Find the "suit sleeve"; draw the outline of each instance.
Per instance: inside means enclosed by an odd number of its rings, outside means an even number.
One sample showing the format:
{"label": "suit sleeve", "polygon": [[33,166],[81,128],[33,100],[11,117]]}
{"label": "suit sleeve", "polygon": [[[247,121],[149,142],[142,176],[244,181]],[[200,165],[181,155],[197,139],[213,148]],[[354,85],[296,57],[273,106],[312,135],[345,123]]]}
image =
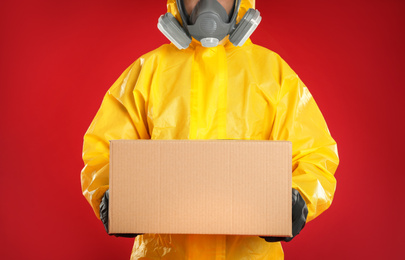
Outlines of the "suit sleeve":
{"label": "suit sleeve", "polygon": [[284,61],[280,57],[280,89],[277,100],[276,109],[276,115],[271,135],[271,139],[276,140],[287,140],[292,142],[293,155],[292,162],[292,187],[298,190],[305,200],[309,210],[307,221],[312,220],[324,211],[331,205],[334,195],[336,187],[336,181],[334,174],[337,168],[339,161],[336,142],[331,136],[326,123],[314,99],[306,86]]}
{"label": "suit sleeve", "polygon": [[124,72],[107,92],[103,99],[101,106],[87,131],[84,136],[83,151],[82,155],[84,163],[84,167],[81,173],[81,182],[83,194],[92,207],[97,217],[99,218],[99,205],[106,190],[109,189],[109,141],[120,139],[150,139],[146,113],[147,100],[145,94],[139,86],[139,76],[141,72],[141,62],[138,60],[128,68]]}

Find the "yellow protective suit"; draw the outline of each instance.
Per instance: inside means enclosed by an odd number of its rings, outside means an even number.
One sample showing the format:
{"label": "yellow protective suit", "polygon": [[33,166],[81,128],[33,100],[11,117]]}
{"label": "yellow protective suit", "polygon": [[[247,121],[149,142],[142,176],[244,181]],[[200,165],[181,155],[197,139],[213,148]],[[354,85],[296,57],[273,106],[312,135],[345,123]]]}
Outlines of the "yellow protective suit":
{"label": "yellow protective suit", "polygon": [[[274,52],[254,44],[249,40],[241,47],[235,47],[228,41],[214,48],[204,48],[195,39],[187,50],[179,50],[172,44],[164,45],[138,59],[125,71],[108,91],[99,110],[84,137],[83,158],[85,165],[81,175],[83,193],[99,218],[99,206],[102,196],[109,186],[109,140],[119,139],[231,139],[272,140],[290,140],[293,145],[293,187],[299,191],[307,203],[309,212],[308,221],[312,220],[330,206],[335,191],[336,183],[334,176],[338,163],[337,147],[329,132],[321,113],[307,88],[292,69]],[[283,259],[283,251],[280,243],[268,243],[259,237],[247,236],[162,235],[146,234],[136,237],[131,259]],[[249,8],[254,7],[254,1],[243,0],[239,14],[239,20]],[[180,20],[175,0],[168,0],[168,11]]]}

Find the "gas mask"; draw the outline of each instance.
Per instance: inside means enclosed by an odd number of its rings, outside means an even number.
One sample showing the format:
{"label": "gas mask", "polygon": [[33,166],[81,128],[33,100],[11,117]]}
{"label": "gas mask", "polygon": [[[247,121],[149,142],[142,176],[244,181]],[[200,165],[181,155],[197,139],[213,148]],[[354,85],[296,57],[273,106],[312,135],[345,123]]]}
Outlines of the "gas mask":
{"label": "gas mask", "polygon": [[207,47],[216,47],[222,39],[229,35],[229,40],[236,46],[242,46],[258,26],[261,20],[260,12],[251,8],[246,13],[237,25],[236,22],[241,0],[235,0],[233,8],[229,16],[224,7],[216,0],[200,0],[196,5],[189,16],[187,13],[182,0],[176,0],[177,6],[182,19],[183,27],[171,13],[167,13],[159,18],[158,25],[159,30],[179,49],[187,49],[191,42],[192,37],[201,42],[202,46]]}

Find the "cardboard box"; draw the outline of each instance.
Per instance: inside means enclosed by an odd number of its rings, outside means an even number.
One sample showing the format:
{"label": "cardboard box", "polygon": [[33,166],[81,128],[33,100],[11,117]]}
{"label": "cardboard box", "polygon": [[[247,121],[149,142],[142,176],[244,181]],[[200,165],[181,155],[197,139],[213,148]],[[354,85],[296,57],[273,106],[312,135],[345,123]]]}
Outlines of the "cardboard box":
{"label": "cardboard box", "polygon": [[291,236],[291,186],[292,148],[290,142],[284,141],[205,140],[112,140],[110,144],[110,179],[109,230],[111,234],[128,233],[208,234],[258,235]]}

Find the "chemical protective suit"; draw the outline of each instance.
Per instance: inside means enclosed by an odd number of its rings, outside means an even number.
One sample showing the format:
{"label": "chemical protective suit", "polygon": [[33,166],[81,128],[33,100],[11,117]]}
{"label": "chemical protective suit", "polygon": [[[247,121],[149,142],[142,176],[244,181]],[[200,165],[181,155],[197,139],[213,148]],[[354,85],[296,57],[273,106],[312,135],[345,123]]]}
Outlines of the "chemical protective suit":
{"label": "chemical protective suit", "polygon": [[[227,40],[216,47],[205,48],[197,41],[193,39],[188,49],[180,50],[172,44],[166,44],[144,55],[127,68],[106,94],[99,110],[84,137],[83,158],[85,164],[81,176],[83,194],[94,209],[95,214],[99,217],[99,206],[103,195],[109,187],[109,140],[122,139],[235,139],[258,140],[290,140],[293,146],[293,157],[292,188],[297,189],[305,200],[309,211],[307,221],[312,220],[330,206],[335,191],[336,183],[334,176],[338,163],[337,147],[329,132],[322,115],[308,89],[290,67],[276,53],[254,44],[249,39],[242,47],[236,47]],[[280,243],[270,243],[261,238],[253,236],[197,235],[173,235],[145,234],[136,237],[131,259],[283,259],[283,251]],[[254,7],[254,0],[242,0],[238,16],[239,20],[248,9]],[[168,0],[168,10],[180,21],[179,15],[175,0]]]}

